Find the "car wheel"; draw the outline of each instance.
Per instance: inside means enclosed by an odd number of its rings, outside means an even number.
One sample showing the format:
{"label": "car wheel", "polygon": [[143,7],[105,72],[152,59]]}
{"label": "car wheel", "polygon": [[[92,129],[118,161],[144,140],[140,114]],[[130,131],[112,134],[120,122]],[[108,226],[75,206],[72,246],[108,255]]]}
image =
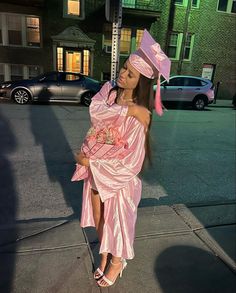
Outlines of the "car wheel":
{"label": "car wheel", "polygon": [[13,92],[12,96],[15,102],[19,104],[27,104],[30,100],[30,95],[28,91],[24,89],[18,89]]}
{"label": "car wheel", "polygon": [[206,98],[203,96],[198,96],[194,98],[193,103],[193,108],[197,110],[203,110],[205,108],[206,104]]}
{"label": "car wheel", "polygon": [[91,101],[92,98],[94,94],[91,92],[86,92],[82,97],[82,102],[84,105],[88,107],[90,105]]}

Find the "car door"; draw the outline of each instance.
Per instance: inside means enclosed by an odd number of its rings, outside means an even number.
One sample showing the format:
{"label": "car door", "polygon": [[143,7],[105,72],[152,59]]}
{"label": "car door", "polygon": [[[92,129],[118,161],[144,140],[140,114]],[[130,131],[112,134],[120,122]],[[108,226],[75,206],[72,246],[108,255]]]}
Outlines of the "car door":
{"label": "car door", "polygon": [[191,77],[187,77],[186,79],[185,77],[184,94],[184,100],[189,102],[193,101],[194,97],[202,92],[202,83],[200,79],[195,78]]}
{"label": "car door", "polygon": [[62,94],[62,99],[68,100],[66,99],[73,100],[79,100],[80,98],[81,92],[84,87],[84,79],[82,75],[73,73],[69,73],[63,72],[61,76],[62,76],[61,84]]}
{"label": "car door", "polygon": [[56,100],[57,99],[61,96],[61,87],[60,82],[58,78],[58,73],[56,72],[50,72],[52,73],[45,74],[40,77],[34,85],[35,95],[38,99],[40,101]]}
{"label": "car door", "polygon": [[162,82],[161,91],[161,96],[163,101],[181,101],[183,98],[183,87],[184,83],[183,78],[179,77],[171,77],[168,83],[166,80],[163,84]]}

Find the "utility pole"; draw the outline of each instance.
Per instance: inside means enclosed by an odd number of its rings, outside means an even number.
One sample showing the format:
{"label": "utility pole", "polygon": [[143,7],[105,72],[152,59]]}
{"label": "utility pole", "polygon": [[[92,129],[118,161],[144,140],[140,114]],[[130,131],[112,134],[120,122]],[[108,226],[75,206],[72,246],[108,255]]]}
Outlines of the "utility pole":
{"label": "utility pole", "polygon": [[111,63],[111,79],[114,80],[118,77],[119,68],[120,38],[121,34],[122,16],[122,0],[106,0],[106,17],[107,21],[112,22],[112,42]]}
{"label": "utility pole", "polygon": [[190,18],[190,13],[192,4],[192,0],[188,0],[186,11],[184,25],[183,32],[183,36],[181,44],[180,55],[178,64],[177,73],[179,76],[181,73],[182,69],[182,65],[185,53],[186,39],[187,41],[188,31],[188,26]]}

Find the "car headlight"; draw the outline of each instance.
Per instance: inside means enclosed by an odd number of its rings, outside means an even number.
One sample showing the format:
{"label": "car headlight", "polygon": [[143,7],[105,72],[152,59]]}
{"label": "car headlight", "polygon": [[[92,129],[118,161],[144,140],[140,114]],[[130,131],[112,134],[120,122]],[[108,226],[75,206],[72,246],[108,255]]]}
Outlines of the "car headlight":
{"label": "car headlight", "polygon": [[2,84],[1,87],[2,89],[7,88],[11,86],[11,83],[6,83],[8,84]]}

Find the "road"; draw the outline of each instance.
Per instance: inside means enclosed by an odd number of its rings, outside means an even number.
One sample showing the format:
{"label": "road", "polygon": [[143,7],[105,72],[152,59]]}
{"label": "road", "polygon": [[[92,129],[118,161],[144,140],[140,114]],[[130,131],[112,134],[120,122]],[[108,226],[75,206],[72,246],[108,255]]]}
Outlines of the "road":
{"label": "road", "polygon": [[[74,169],[73,152],[78,149],[89,126],[88,108],[80,106],[63,104],[51,105],[18,105],[10,103],[0,103],[0,192],[1,196],[0,207],[0,224],[6,224],[16,221],[34,221],[80,217],[82,182],[71,183],[70,179]],[[235,200],[235,112],[231,105],[231,101],[217,101],[217,105],[212,105],[204,111],[200,112],[189,109],[169,109],[162,118],[154,115],[151,132],[152,144],[152,158],[153,166],[145,169],[142,175],[143,181],[143,191],[140,206],[149,206],[181,203],[190,204],[220,202]]]}

